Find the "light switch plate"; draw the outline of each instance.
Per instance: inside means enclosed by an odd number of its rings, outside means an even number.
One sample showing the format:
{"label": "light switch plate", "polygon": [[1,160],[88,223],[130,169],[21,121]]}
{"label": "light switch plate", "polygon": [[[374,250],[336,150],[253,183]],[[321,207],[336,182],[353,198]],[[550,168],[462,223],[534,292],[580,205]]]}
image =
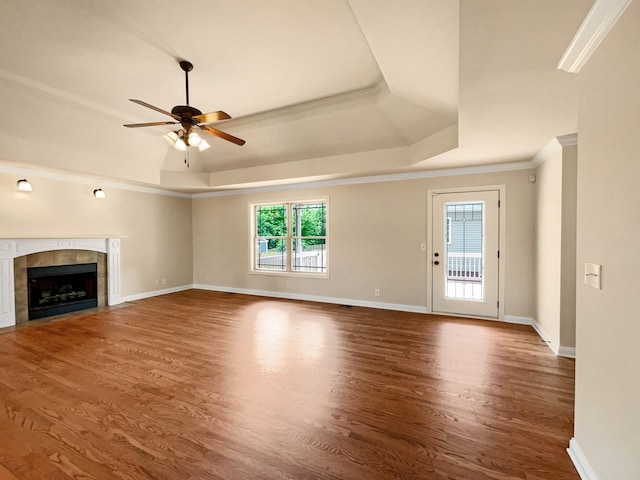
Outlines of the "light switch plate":
{"label": "light switch plate", "polygon": [[584,283],[595,288],[600,289],[601,287],[601,265],[597,264],[585,263],[585,272]]}

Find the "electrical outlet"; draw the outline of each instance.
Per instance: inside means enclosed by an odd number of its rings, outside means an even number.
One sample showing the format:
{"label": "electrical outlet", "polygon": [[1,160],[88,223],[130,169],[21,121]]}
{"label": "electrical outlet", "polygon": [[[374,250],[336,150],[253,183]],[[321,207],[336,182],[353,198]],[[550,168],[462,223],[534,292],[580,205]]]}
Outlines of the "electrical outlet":
{"label": "electrical outlet", "polygon": [[422,251],[426,251],[426,243],[421,243],[420,246],[420,250]]}
{"label": "electrical outlet", "polygon": [[167,279],[165,278],[166,279],[162,279],[162,285],[165,286],[167,285]]}
{"label": "electrical outlet", "polygon": [[380,289],[376,288],[374,291],[374,295],[377,297],[381,296],[380,295]]}

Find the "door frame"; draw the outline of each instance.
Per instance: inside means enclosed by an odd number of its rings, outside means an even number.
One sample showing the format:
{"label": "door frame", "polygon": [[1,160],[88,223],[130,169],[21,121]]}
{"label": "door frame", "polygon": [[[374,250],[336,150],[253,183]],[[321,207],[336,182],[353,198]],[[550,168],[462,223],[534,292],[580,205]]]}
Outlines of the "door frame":
{"label": "door frame", "polygon": [[[477,186],[427,189],[427,230],[426,234],[427,240],[426,251],[427,255],[426,268],[427,301],[426,302],[428,313],[433,313],[433,266],[432,262],[433,254],[433,242],[432,238],[433,224],[433,197],[438,194],[453,193],[468,193],[493,190],[499,192],[500,205],[498,217],[499,240],[499,245],[500,257],[498,263],[498,320],[504,320],[505,294],[505,269],[507,255],[506,248],[506,190],[505,185],[485,185]],[[447,314],[445,315],[469,317],[467,315]],[[484,317],[478,317],[476,318],[491,319]]]}

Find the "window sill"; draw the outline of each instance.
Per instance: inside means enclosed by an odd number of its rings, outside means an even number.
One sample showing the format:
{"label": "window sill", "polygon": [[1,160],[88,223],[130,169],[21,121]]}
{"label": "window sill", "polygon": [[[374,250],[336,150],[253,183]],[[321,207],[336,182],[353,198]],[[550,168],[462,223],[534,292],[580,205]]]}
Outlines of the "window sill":
{"label": "window sill", "polygon": [[330,277],[329,273],[321,273],[301,272],[279,271],[255,270],[250,270],[249,273],[251,275],[256,275],[277,276],[295,278],[304,278],[325,279],[329,279]]}

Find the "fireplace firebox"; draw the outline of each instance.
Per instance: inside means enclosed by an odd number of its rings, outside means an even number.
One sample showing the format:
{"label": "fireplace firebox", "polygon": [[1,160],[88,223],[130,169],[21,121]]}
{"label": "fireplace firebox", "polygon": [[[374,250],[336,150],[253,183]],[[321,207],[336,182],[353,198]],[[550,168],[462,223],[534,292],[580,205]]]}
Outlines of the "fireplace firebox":
{"label": "fireplace firebox", "polygon": [[27,268],[29,320],[33,320],[50,316],[91,308],[98,306],[97,285],[97,263],[39,267]]}

